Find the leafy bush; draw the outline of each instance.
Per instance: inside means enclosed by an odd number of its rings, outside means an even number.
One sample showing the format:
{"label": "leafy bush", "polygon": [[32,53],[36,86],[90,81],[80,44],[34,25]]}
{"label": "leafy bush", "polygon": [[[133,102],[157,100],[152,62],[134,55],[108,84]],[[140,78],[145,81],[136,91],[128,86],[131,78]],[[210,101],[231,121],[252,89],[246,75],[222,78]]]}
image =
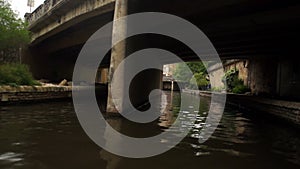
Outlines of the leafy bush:
{"label": "leafy bush", "polygon": [[227,82],[226,83],[227,90],[233,92],[233,93],[242,94],[250,91],[250,89],[246,86],[244,84],[243,80],[239,79],[238,76],[238,70],[234,69],[232,69],[226,72],[224,77],[223,78],[223,82]]}
{"label": "leafy bush", "polygon": [[3,65],[0,65],[0,85],[8,85],[12,86],[25,85],[41,85],[36,81],[34,80],[32,75],[27,65],[19,64],[7,64]]}
{"label": "leafy bush", "polygon": [[237,83],[239,83],[238,80],[239,82],[238,75],[238,71],[235,69],[230,69],[232,70],[228,70],[225,74],[222,80],[225,85],[226,83],[226,86],[228,90],[232,90]]}
{"label": "leafy bush", "polygon": [[[202,72],[198,73],[195,73],[194,76],[195,80],[194,82],[192,78],[190,81],[190,88],[195,89],[200,88],[202,90],[206,89],[209,84],[210,84],[208,80],[206,78],[206,74],[205,74]],[[195,83],[196,81],[196,85]]]}
{"label": "leafy bush", "polygon": [[235,86],[232,90],[233,93],[242,94],[243,94],[250,91],[250,89],[246,86],[242,84],[238,84],[240,85]]}

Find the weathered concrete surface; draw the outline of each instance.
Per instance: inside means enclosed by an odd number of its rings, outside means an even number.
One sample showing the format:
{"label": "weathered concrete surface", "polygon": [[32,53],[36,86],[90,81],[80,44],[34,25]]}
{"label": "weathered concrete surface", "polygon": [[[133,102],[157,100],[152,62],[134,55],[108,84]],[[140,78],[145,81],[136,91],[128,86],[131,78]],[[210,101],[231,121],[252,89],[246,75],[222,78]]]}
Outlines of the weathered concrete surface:
{"label": "weathered concrete surface", "polygon": [[[94,32],[108,22],[113,20],[113,12],[108,12],[108,13],[87,19],[79,23],[73,25],[69,27],[65,30],[49,37],[38,43],[34,43],[30,44],[28,49],[23,53],[22,62],[26,64],[30,65],[30,69],[36,79],[48,79],[52,81],[58,82],[64,79],[71,80],[72,78],[74,66],[79,53],[83,45]],[[100,66],[101,67],[109,67],[110,54],[109,52]],[[110,35],[102,35],[105,36],[112,36]]]}
{"label": "weathered concrete surface", "polygon": [[251,91],[256,95],[276,95],[277,75],[277,67],[278,63],[277,59],[271,59],[264,57],[259,57],[251,58],[249,66],[250,74],[249,73],[250,85]]}
{"label": "weathered concrete surface", "polygon": [[[190,21],[201,29],[211,40],[222,57],[235,58],[246,58],[257,54],[268,53],[278,54],[278,52],[289,53],[297,51],[297,42],[295,36],[299,27],[298,25],[300,17],[298,14],[300,7],[300,2],[294,1],[277,1],[263,0],[257,1],[241,0],[219,1],[205,1],[201,0],[188,2],[184,2],[181,0],[153,0],[149,1],[145,0],[129,0],[129,4],[130,13],[155,11],[156,12],[163,12],[177,15]],[[35,38],[40,40],[35,41],[35,44],[41,43],[41,41],[55,35],[76,23],[80,23],[92,16],[98,16],[109,11],[114,11],[114,0],[83,0],[79,1],[61,0],[61,3],[65,1],[64,5],[57,4],[54,8],[32,23],[30,26]],[[182,48],[178,45],[174,46],[174,43],[166,43],[166,40],[156,41],[157,47],[161,45],[174,50],[182,56],[180,57],[190,60],[197,58],[192,56],[195,54]],[[145,44],[153,43],[150,39],[149,43],[143,42]],[[288,48],[292,50],[284,50]]]}
{"label": "weathered concrete surface", "polygon": [[[125,75],[124,77],[120,79],[116,79],[118,80],[117,84],[117,88],[114,89],[118,97],[119,98],[113,98],[112,95],[111,82],[113,78],[115,72],[119,64],[125,59],[126,55],[126,41],[123,41],[112,47],[110,64],[109,73],[108,95],[107,106],[107,112],[117,113],[118,111],[115,106],[114,102],[118,104],[119,104],[119,110],[122,111],[123,107],[124,89],[123,91],[124,85]],[[128,14],[128,1],[126,0],[116,0],[115,7],[114,20],[115,20]],[[123,38],[121,37],[126,37],[127,31],[127,23],[122,22],[118,22],[118,24],[115,22],[113,25],[112,36],[113,40],[112,40],[114,43],[114,38],[118,37]],[[123,70],[124,76],[125,74],[125,70]]]}
{"label": "weathered concrete surface", "polygon": [[300,100],[300,76],[299,59],[295,58],[296,59],[283,59],[279,61],[277,72],[277,92],[280,97],[285,97],[291,99],[295,99]]}
{"label": "weathered concrete surface", "polygon": [[[133,106],[138,107],[146,103],[149,103],[149,96],[152,90],[157,89],[162,89],[163,81],[162,83],[163,76],[163,72],[157,69],[147,69],[137,74],[131,82],[129,90],[124,92],[129,92],[130,100]],[[161,68],[162,70],[162,65]]]}
{"label": "weathered concrete surface", "polygon": [[210,86],[216,90],[218,89],[219,90],[225,88],[222,79],[225,72],[223,65],[214,64],[216,65],[211,65],[208,69],[208,70],[210,77],[210,83],[214,85]]}
{"label": "weathered concrete surface", "polygon": [[[47,10],[43,12],[43,6],[40,10],[39,8],[31,14],[27,15],[27,19],[29,22],[29,30],[33,32],[32,37],[32,42],[43,36],[47,34],[53,34],[61,31],[73,24],[78,23],[93,16],[100,15],[109,11],[114,10],[114,0],[87,0],[83,1],[65,0],[61,0],[60,2],[52,6]],[[32,19],[34,16],[39,14],[39,16],[36,16],[35,19]]]}

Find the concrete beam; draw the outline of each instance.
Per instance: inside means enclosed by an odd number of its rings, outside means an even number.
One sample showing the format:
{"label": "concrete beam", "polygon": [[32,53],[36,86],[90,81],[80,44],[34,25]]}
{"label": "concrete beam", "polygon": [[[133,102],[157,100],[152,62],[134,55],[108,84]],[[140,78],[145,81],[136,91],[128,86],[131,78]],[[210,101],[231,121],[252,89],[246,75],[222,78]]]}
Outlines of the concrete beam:
{"label": "concrete beam", "polygon": [[66,29],[73,25],[81,22],[89,18],[103,14],[108,12],[113,11],[114,1],[116,0],[93,0],[91,1],[80,1],[81,3],[77,1],[66,1],[65,3],[57,4],[60,6],[53,6],[56,7],[47,12],[43,15],[36,21],[29,25],[29,29],[32,33],[32,42],[33,44],[37,43]]}

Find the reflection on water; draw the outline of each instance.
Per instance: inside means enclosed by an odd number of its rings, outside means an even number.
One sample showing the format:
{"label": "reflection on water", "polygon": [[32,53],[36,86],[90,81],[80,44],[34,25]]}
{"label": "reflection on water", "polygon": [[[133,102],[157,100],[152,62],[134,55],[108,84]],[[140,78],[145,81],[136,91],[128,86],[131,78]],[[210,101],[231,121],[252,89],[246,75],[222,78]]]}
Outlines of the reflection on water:
{"label": "reflection on water", "polygon": [[[185,95],[180,97],[188,97],[190,101],[189,107],[183,108],[183,116],[181,117],[179,126],[171,127],[177,116],[180,108],[180,98],[178,93],[168,94],[163,103],[167,105],[159,120],[148,124],[138,124],[116,117],[110,117],[106,120],[117,130],[128,135],[138,137],[149,137],[160,133],[168,129],[175,133],[182,127],[187,127],[192,128],[190,134],[174,148],[167,152],[158,156],[144,159],[134,159],[124,158],[114,155],[103,150],[93,143],[83,131],[80,127],[71,102],[64,102],[42,103],[31,105],[10,106],[0,107],[0,169],[10,168],[35,169],[64,169],[68,168],[77,169],[87,168],[92,169],[136,169],[140,168],[151,169],[166,169],[173,168],[177,169],[212,168],[220,168],[224,169],[241,168],[248,169],[259,168],[286,169],[299,168],[300,164],[300,134],[295,128],[286,126],[277,122],[276,123],[271,120],[261,119],[258,112],[254,112],[248,113],[239,111],[231,107],[227,107],[220,124],[211,138],[203,144],[198,144],[199,133],[204,126],[210,102],[209,98],[201,98],[200,109],[197,113],[199,115],[193,115],[188,111],[197,103],[193,103],[193,96]],[[122,143],[117,140],[107,140],[107,144],[118,145],[122,148]],[[185,123],[185,119],[196,118],[196,124]],[[161,144],[167,144],[170,139],[161,140]]]}

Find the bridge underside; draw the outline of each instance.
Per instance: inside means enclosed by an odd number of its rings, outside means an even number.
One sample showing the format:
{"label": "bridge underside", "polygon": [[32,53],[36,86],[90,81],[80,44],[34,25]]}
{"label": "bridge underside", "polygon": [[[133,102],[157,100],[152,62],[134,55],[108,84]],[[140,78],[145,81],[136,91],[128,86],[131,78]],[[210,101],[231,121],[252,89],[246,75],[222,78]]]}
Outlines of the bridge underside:
{"label": "bridge underside", "polygon": [[[66,79],[71,80],[75,62],[81,49],[84,44],[92,34],[108,22],[112,21],[113,15],[113,11],[101,15],[93,17],[85,20],[80,23],[71,26],[64,30],[44,39],[41,37],[42,40],[37,39],[38,42],[33,42],[31,46],[29,46],[29,50],[24,61],[31,65],[31,69],[36,77],[37,78],[42,78],[51,80],[58,81],[65,78]],[[104,61],[102,66],[108,66],[109,64],[110,55],[108,53],[105,61]]]}
{"label": "bridge underside", "polygon": [[[273,72],[278,72],[278,64],[283,62],[288,65],[295,62],[294,56],[298,53],[297,49],[298,45],[300,23],[300,2],[292,0],[283,1],[265,0],[256,1],[250,0],[237,0],[217,1],[191,0],[187,2],[179,0],[153,0],[149,1],[133,0],[128,0],[128,14],[140,12],[163,12],[173,14],[184,18],[199,27],[208,37],[214,45],[222,59],[251,59],[256,66],[254,69],[259,70],[262,75],[257,77],[256,87],[260,85],[261,93],[265,91],[271,94],[276,94],[280,93],[278,87],[278,76]],[[36,78],[43,78],[58,81],[62,79],[67,79],[71,81],[74,64],[79,53],[83,45],[90,36],[98,29],[105,24],[113,20],[115,11],[113,9],[99,15],[90,17],[81,22],[69,26],[62,31],[58,31],[54,34],[50,36],[45,35],[33,42],[29,49],[30,54],[26,57],[25,61],[31,65],[31,68]],[[142,49],[149,48],[163,48],[176,54],[186,61],[196,61],[198,60],[194,53],[182,43],[171,38],[158,35],[147,34],[131,37],[126,40],[127,47],[126,54],[128,55]],[[99,67],[109,67],[111,58],[110,52]],[[174,61],[161,58],[162,64],[172,63]],[[266,77],[270,80],[267,82],[262,82]],[[298,93],[299,89],[296,87]]]}

